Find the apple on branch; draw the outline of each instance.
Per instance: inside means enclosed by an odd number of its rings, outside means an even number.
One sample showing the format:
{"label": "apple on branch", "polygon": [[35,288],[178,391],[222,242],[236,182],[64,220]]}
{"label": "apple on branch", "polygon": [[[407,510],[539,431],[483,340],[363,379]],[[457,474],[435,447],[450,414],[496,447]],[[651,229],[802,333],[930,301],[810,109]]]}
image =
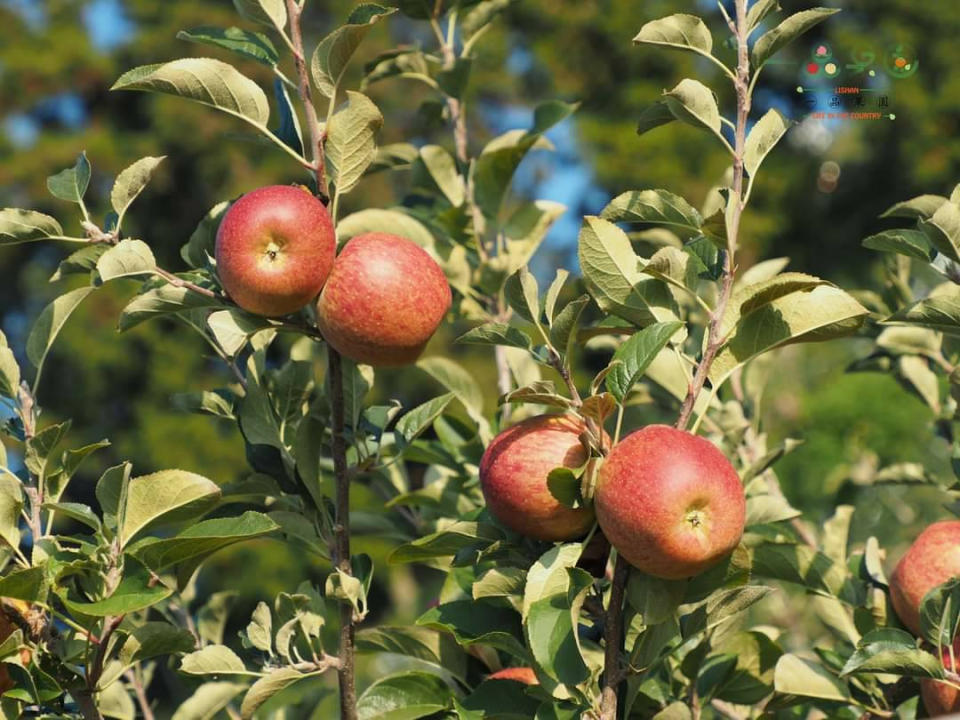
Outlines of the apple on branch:
{"label": "apple on branch", "polygon": [[378,232],[359,235],[348,241],[338,256],[318,302],[318,323],[326,341],[340,353],[356,362],[377,366],[397,366],[415,362],[451,306],[452,294],[443,270],[427,252],[410,240],[391,234]]}
{"label": "apple on branch", "polygon": [[605,535],[625,560],[641,571],[665,579],[680,579],[696,575],[717,564],[737,546],[742,536],[745,522],[745,495],[739,476],[724,454],[707,440],[685,431],[662,425],[651,425],[631,434],[613,448],[601,466],[594,499],[598,522]]}
{"label": "apple on branch", "polygon": [[252,313],[269,317],[277,317],[295,312],[310,303],[320,292],[334,262],[336,239],[331,217],[322,202],[300,186],[267,186],[245,194],[231,206],[222,220],[217,233],[215,249],[218,276],[224,289],[237,305]]}
{"label": "apple on branch", "polygon": [[921,603],[927,592],[955,577],[960,577],[960,520],[937,522],[927,527],[916,539],[898,563],[890,578],[889,588],[892,603],[898,616],[905,626],[916,635],[921,635],[920,614]]}
{"label": "apple on branch", "polygon": [[582,537],[594,523],[594,514],[591,508],[573,508],[565,506],[551,493],[547,483],[549,473],[558,467],[579,468],[587,461],[588,454],[579,437],[586,429],[582,420],[573,416],[559,415],[540,415],[523,421],[501,432],[492,440],[481,459],[479,471],[482,490],[489,510],[503,525],[525,536],[548,541],[561,541]]}

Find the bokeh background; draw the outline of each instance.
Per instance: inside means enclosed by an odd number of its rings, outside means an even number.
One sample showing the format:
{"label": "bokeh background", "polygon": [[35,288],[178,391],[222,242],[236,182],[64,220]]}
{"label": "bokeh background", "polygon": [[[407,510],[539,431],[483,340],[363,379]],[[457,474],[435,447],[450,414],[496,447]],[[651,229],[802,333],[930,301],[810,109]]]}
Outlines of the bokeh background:
{"label": "bokeh background", "polygon": [[[888,226],[876,217],[893,202],[922,193],[948,194],[960,177],[960,7],[952,0],[825,0],[844,11],[798,42],[764,72],[755,110],[776,107],[800,123],[766,162],[743,227],[743,263],[788,255],[791,269],[820,275],[849,289],[878,287],[883,277],[880,255],[859,247],[861,239]],[[230,0],[0,0],[0,206],[29,207],[57,216],[76,231],[73,208],[47,195],[44,181],[86,150],[94,172],[87,203],[102,215],[109,206],[109,190],[116,173],[144,154],[168,158],[133,210],[128,231],[148,241],[164,268],[181,269],[179,249],[210,206],[260,185],[300,180],[286,157],[251,137],[232,118],[174,98],[108,91],[120,73],[135,66],[190,55],[228,56],[175,39],[177,31],[201,25],[227,26],[239,23]],[[708,136],[677,122],[638,138],[635,119],[661,92],[692,73],[713,83],[728,111],[733,97],[708,63],[630,44],[644,21],[674,12],[697,11],[714,28],[718,55],[729,61],[732,55],[716,3],[705,0],[517,0],[482,43],[467,98],[472,148],[506,129],[528,125],[534,104],[553,97],[583,103],[574,117],[549,133],[557,152],[535,152],[524,162],[514,188],[522,194],[564,202],[569,208],[534,260],[535,271],[547,279],[558,266],[576,272],[576,239],[582,214],[597,213],[612,196],[631,188],[662,187],[686,196],[697,206],[724,171],[726,156]],[[74,487],[88,494],[103,467],[130,458],[138,474],[180,466],[226,483],[246,472],[242,442],[233,425],[177,411],[176,393],[213,387],[224,379],[220,366],[184,328],[153,321],[120,336],[115,330],[118,312],[137,285],[121,281],[96,294],[74,315],[53,350],[39,398],[48,418],[73,417],[72,445],[109,437],[114,445],[87,465]],[[922,523],[944,514],[937,492],[920,488],[860,488],[852,480],[864,463],[923,462],[935,473],[949,474],[949,449],[931,433],[931,411],[886,375],[845,372],[867,346],[852,338],[824,346],[799,346],[778,352],[763,415],[772,437],[803,439],[805,443],[777,466],[785,494],[814,521],[824,520],[839,501],[857,504],[855,538],[879,533],[894,549]],[[251,607],[307,577],[320,581],[326,570],[309,557],[295,556],[275,540],[219,555],[199,579],[201,594],[233,587]],[[21,351],[31,324],[44,305],[64,289],[48,282],[65,248],[33,244],[0,248],[0,323],[12,346]],[[380,141],[451,142],[425,90],[394,80],[369,87],[387,120]],[[863,121],[808,119],[810,91],[838,84],[870,87],[866,109],[885,96],[894,119]],[[405,569],[378,571],[373,612],[396,618],[414,618],[430,590]],[[361,61],[399,42],[433,48],[428,26],[396,16],[376,27],[359,53]],[[426,376],[413,370],[381,373],[377,392],[410,406],[438,392]],[[342,211],[389,206],[402,198],[407,178],[380,174],[364,181]],[[346,17],[354,2],[313,0],[304,20],[309,46]],[[894,78],[883,67],[884,52],[898,46],[916,55],[920,66],[911,77]],[[811,76],[806,67],[815,48],[826,43],[839,67],[838,79]],[[454,350],[486,388],[496,386],[489,353]],[[390,542],[361,543],[381,568]],[[262,67],[248,62],[241,70],[269,86],[270,76]],[[877,62],[857,75],[847,65],[871,52]],[[582,379],[607,360],[584,353]],[[462,328],[446,326],[435,342],[446,347]],[[807,1],[780,0],[788,13],[811,6]],[[641,407],[631,421],[653,418],[658,410]],[[377,502],[360,489],[357,507]],[[829,93],[821,93],[818,110],[828,111]]]}

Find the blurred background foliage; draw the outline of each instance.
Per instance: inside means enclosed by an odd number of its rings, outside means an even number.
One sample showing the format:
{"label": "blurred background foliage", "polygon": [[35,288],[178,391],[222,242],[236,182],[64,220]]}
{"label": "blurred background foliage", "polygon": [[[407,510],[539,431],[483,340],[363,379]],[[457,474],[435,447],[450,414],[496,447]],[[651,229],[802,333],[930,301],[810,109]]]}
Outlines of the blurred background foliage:
{"label": "blurred background foliage", "polygon": [[[94,168],[88,203],[102,217],[115,173],[141,156],[166,154],[166,161],[131,216],[130,232],[149,242],[163,267],[182,269],[178,250],[210,206],[263,184],[301,181],[287,158],[259,142],[228,117],[177,99],[146,94],[108,92],[116,77],[133,66],[191,55],[225,54],[175,39],[177,31],[201,25],[230,26],[239,21],[229,0],[0,0],[0,206],[31,207],[57,216],[74,232],[74,209],[46,195],[45,178],[66,166],[85,148]],[[800,121],[810,112],[796,86],[817,84],[803,73],[813,46],[826,41],[842,68],[853,54],[872,49],[878,57],[868,102],[887,96],[895,121],[802,121],[775,152],[757,186],[743,227],[745,266],[760,258],[790,256],[793,270],[817,274],[848,288],[879,287],[883,278],[880,255],[860,248],[860,239],[886,227],[876,216],[897,200],[923,193],[948,193],[960,176],[960,14],[951,0],[829,0],[819,3],[844,9],[763,71],[755,111],[776,107]],[[564,202],[569,208],[535,258],[537,274],[551,277],[556,266],[576,271],[576,238],[582,214],[597,213],[613,195],[631,188],[664,187],[699,204],[725,170],[726,157],[706,135],[676,122],[639,139],[634,131],[639,113],[684,76],[709,77],[710,65],[630,45],[644,21],[674,12],[695,11],[709,19],[721,57],[731,59],[717,5],[706,0],[517,0],[481,44],[466,97],[472,147],[509,128],[527,126],[535,103],[553,97],[583,102],[577,114],[550,133],[557,152],[533,152],[522,167],[514,188],[522,194]],[[88,465],[75,487],[89,491],[103,467],[128,457],[138,473],[181,466],[225,484],[246,472],[242,442],[232,425],[176,411],[174,394],[213,387],[227,378],[199,340],[182,327],[149,322],[122,336],[115,333],[116,316],[134,287],[116,283],[96,294],[74,315],[53,351],[39,399],[48,415],[74,418],[73,445],[109,437],[115,445]],[[797,346],[778,352],[766,396],[764,419],[774,440],[797,437],[805,442],[777,467],[790,501],[820,522],[838,502],[856,503],[855,541],[882,528],[888,547],[911,536],[918,525],[942,514],[936,492],[909,488],[860,488],[852,481],[861,463],[924,462],[932,472],[949,473],[949,448],[931,433],[932,413],[887,376],[844,372],[866,346],[856,339],[823,346]],[[203,594],[233,587],[250,606],[321,572],[310,558],[296,557],[274,540],[219,555],[200,578]],[[59,248],[37,244],[0,248],[0,322],[13,347],[22,349],[30,324],[57,291],[47,281],[64,253]],[[428,89],[396,79],[372,85],[368,91],[387,119],[380,142],[452,143]],[[437,586],[383,563],[389,540],[358,543],[376,559],[378,608],[402,622],[417,616]],[[398,43],[434,48],[429,26],[396,15],[373,30],[362,51],[366,59]],[[380,372],[376,392],[412,406],[438,391],[424,374],[409,370]],[[368,178],[342,211],[389,206],[405,194],[403,173],[382,173]],[[465,328],[444,327],[433,344],[455,354],[488,388],[496,385],[488,352],[449,344]],[[313,43],[346,17],[354,1],[309,2],[304,29]],[[919,51],[920,71],[906,79],[892,80],[881,66],[882,51],[899,43]],[[631,422],[667,419],[669,408],[640,407]],[[598,349],[583,357],[581,382],[604,363]],[[272,78],[263,67],[250,62],[241,69],[268,87]],[[780,0],[787,13],[806,8],[811,2]],[[727,111],[732,100],[725,83],[715,83]],[[378,502],[367,492],[358,496],[358,508]],[[863,84],[844,78],[827,84]]]}

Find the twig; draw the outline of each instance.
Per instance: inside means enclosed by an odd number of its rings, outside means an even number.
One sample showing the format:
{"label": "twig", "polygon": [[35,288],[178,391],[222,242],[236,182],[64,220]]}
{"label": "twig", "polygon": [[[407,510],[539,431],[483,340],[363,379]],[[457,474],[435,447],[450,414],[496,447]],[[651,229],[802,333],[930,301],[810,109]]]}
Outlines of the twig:
{"label": "twig", "polygon": [[623,638],[623,607],[625,588],[629,567],[626,561],[618,553],[616,561],[608,608],[605,615],[604,632],[605,652],[603,681],[601,699],[601,720],[616,720],[618,703],[617,690],[623,678],[620,666],[620,655]]}
{"label": "twig", "polygon": [[133,688],[144,720],[154,720],[155,717],[145,690],[139,670],[139,664],[136,670],[132,669],[127,670],[125,674],[126,678]]}

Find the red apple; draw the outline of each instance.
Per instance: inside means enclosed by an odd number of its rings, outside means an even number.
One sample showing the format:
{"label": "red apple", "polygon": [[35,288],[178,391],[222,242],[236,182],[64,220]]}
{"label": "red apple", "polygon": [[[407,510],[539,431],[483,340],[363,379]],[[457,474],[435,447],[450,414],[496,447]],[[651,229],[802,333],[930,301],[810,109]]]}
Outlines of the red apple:
{"label": "red apple", "polygon": [[[920,682],[922,700],[927,712],[930,717],[938,717],[955,713],[960,713],[960,691],[953,686],[940,681],[924,678]],[[952,672],[960,661],[960,636],[954,642],[954,658],[957,662],[952,661],[948,652],[943,652],[944,662],[944,667]]]}
{"label": "red apple", "polygon": [[534,671],[529,667],[508,667],[500,670],[489,675],[486,679],[493,680],[509,680],[519,682],[528,685],[538,685],[539,683]]}
{"label": "red apple", "polygon": [[329,274],[334,261],[336,241],[333,225],[326,207],[305,189],[297,186],[268,186],[247,193],[234,203],[223,217],[217,233],[215,250],[218,276],[227,294],[242,308],[256,314],[271,317],[282,316],[296,311],[308,304],[319,294]]}
{"label": "red apple", "polygon": [[696,575],[718,563],[736,547],[742,537],[745,521],[745,495],[739,476],[724,454],[708,441],[685,431],[662,425],[653,425],[632,433],[612,449],[600,469],[594,501],[599,524],[609,541],[628,562],[639,570],[661,578],[678,579]]}
{"label": "red apple", "polygon": [[337,258],[318,303],[318,322],[327,342],[343,355],[357,362],[378,366],[399,366],[415,361],[439,325],[452,303],[451,291],[443,271],[427,252],[410,240],[386,233],[367,233],[350,239]]}
{"label": "red apple", "polygon": [[916,636],[921,634],[919,611],[922,599],[927,592],[955,577],[960,577],[960,521],[942,521],[928,526],[916,539],[901,559],[891,576],[889,585],[892,603],[899,618]]}
{"label": "red apple", "polygon": [[530,418],[499,433],[488,446],[480,462],[479,472],[482,490],[489,510],[503,525],[525,536],[548,541],[570,540],[583,536],[594,523],[594,512],[588,508],[570,508],[560,503],[551,493],[547,485],[547,475],[557,467],[579,468],[588,459],[587,451],[579,439],[586,427],[578,417],[559,415],[542,415]]}

